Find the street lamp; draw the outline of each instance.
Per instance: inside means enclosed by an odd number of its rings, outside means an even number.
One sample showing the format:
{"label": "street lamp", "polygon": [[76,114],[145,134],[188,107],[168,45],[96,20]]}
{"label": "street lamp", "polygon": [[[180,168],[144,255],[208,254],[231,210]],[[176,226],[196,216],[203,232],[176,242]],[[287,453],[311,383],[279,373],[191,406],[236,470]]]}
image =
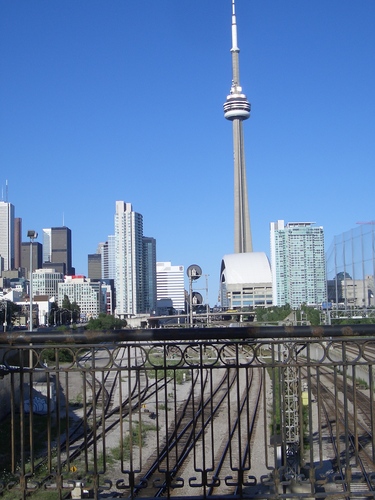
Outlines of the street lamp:
{"label": "street lamp", "polygon": [[30,303],[29,324],[29,331],[33,332],[33,316],[32,312],[33,304],[33,300],[32,279],[32,267],[33,245],[33,241],[38,237],[38,233],[36,231],[32,230],[28,230],[27,235],[28,238],[30,238],[30,284],[29,289]]}
{"label": "street lamp", "polygon": [[6,332],[7,330],[7,299],[6,299],[2,301],[0,309],[3,310],[4,310],[4,320],[3,324],[4,330],[2,331]]}
{"label": "street lamp", "polygon": [[200,278],[202,274],[202,270],[200,266],[193,264],[195,265],[190,265],[187,270],[187,274],[189,281],[189,305],[190,323],[190,327],[194,326],[193,325],[193,287],[192,285],[194,280],[198,279]]}

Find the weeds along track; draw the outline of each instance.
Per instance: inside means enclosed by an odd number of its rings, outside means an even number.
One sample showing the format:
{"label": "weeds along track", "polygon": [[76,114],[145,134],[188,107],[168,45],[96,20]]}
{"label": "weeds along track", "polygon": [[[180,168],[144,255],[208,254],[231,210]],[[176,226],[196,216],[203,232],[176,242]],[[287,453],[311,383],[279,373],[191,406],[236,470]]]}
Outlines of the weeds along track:
{"label": "weeds along track", "polygon": [[[82,454],[86,470],[89,470],[89,455],[97,453],[98,444],[102,443],[102,449],[105,450],[106,439],[112,431],[116,431],[123,420],[128,417],[129,413],[134,412],[143,404],[155,396],[158,391],[162,391],[169,380],[161,382],[152,382],[148,379],[147,370],[135,370],[133,377],[128,379],[126,395],[122,392],[121,369],[130,360],[124,356],[125,350],[120,348],[114,351],[106,363],[101,367],[92,366],[92,359],[96,352],[91,352],[78,360],[77,364],[82,367],[89,363],[89,368],[82,373],[82,386],[83,394],[82,415],[75,424],[73,423],[66,432],[57,432],[61,437],[59,443],[48,443],[47,452],[43,458],[38,460],[33,472],[37,473],[44,470],[53,471],[57,469],[63,471],[75,469],[75,464],[81,459]],[[134,355],[140,357],[138,365],[143,365],[145,361],[145,355],[142,349]],[[39,480],[39,486],[51,481],[51,476],[49,474]],[[57,410],[59,414],[64,406],[59,400],[61,394],[57,393]],[[103,455],[104,464],[94,461],[94,468],[105,467],[105,455]],[[66,377],[65,388],[69,387],[68,372],[57,377]],[[70,422],[71,418],[67,413],[66,420]],[[65,405],[66,413],[69,409],[68,405]],[[143,378],[142,385],[139,381]],[[95,473],[100,471],[95,469]]]}
{"label": "weeds along track", "polygon": [[[261,390],[258,369],[240,367],[233,357],[236,353],[223,343],[213,356],[207,343],[204,353],[207,357],[203,364],[201,344],[192,344],[179,348],[178,344],[158,345],[151,342],[150,346],[120,345],[114,348],[104,345],[75,352],[73,362],[63,368],[59,365],[46,367],[57,388],[55,409],[48,418],[44,453],[35,452],[30,461],[30,470],[24,470],[30,477],[29,492],[41,489],[61,490],[68,495],[77,477],[96,491],[105,489],[117,476],[116,488],[126,494],[148,497],[160,496],[172,489],[177,490],[185,485],[182,474],[190,479],[184,481],[199,488],[197,476],[208,474],[214,476],[215,488],[218,476],[236,476],[237,483],[241,484],[241,471],[249,468],[249,448],[259,398],[253,391],[254,386]],[[142,439],[132,437],[132,429],[139,428],[139,432],[148,427],[146,420],[151,416],[151,407],[154,427],[147,435],[147,445],[143,446]],[[116,465],[111,464],[112,444],[117,438]],[[77,405],[70,403],[82,392],[82,401]],[[221,481],[220,487],[232,487],[230,480]],[[111,479],[99,486],[99,480],[109,474]],[[159,359],[151,359],[150,352],[161,353]],[[56,420],[56,429],[51,426],[51,419]],[[172,411],[166,407],[162,409],[162,405],[173,405]],[[187,375],[181,382],[176,375]],[[217,461],[222,463],[214,470]],[[134,465],[138,459],[139,467]]]}

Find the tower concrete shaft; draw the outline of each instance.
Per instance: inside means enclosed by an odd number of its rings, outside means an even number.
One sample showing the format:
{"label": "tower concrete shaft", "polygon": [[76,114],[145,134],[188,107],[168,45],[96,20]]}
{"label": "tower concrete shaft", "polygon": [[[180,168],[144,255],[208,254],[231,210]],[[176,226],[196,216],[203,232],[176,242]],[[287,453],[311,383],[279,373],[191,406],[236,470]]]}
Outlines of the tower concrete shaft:
{"label": "tower concrete shaft", "polygon": [[250,115],[250,105],[240,85],[239,74],[239,49],[237,43],[237,27],[235,9],[235,0],[232,0],[232,46],[231,50],[232,56],[232,84],[230,92],[224,104],[224,117],[233,123],[234,168],[234,253],[241,253],[252,252],[252,243],[246,176],[245,154],[244,147],[243,126],[242,121],[248,119]]}

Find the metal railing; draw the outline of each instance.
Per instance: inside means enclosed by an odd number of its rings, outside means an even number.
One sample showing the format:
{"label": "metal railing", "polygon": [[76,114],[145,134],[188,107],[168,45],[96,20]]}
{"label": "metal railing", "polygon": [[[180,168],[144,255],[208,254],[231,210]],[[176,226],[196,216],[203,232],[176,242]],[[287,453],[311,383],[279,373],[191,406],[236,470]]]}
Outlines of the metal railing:
{"label": "metal railing", "polygon": [[123,330],[115,332],[21,333],[1,334],[0,385],[2,419],[0,429],[0,498],[45,498],[190,497],[202,498],[232,496],[240,498],[358,498],[375,496],[374,397],[375,334],[371,325],[338,327],[206,328],[155,330]]}

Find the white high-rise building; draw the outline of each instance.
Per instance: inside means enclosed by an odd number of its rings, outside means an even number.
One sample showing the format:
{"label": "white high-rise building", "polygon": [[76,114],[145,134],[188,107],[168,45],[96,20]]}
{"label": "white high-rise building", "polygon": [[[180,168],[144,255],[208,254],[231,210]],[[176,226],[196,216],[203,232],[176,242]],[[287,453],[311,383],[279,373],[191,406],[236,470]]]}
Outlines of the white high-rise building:
{"label": "white high-rise building", "polygon": [[11,203],[0,201],[0,272],[13,269],[14,267],[14,217],[15,211],[14,207]]}
{"label": "white high-rise building", "polygon": [[172,299],[173,308],[179,311],[185,310],[185,300],[184,277],[184,266],[180,265],[176,265],[172,266],[171,262],[156,262],[156,269],[157,293],[157,300],[168,299]]}
{"label": "white high-rise building", "polygon": [[324,232],[322,227],[315,226],[310,222],[291,222],[285,225],[283,219],[270,224],[271,262],[273,285],[273,304],[279,306],[288,304],[294,309],[299,308],[301,304],[312,305],[320,305],[327,300],[326,287],[326,273],[324,245]]}
{"label": "white high-rise building", "polygon": [[126,203],[122,201],[116,201],[115,226],[115,264],[116,270],[115,279],[116,301],[116,315],[122,318],[134,315],[143,312],[143,267],[142,254],[143,232],[143,219],[142,215],[133,211],[131,203]]}

